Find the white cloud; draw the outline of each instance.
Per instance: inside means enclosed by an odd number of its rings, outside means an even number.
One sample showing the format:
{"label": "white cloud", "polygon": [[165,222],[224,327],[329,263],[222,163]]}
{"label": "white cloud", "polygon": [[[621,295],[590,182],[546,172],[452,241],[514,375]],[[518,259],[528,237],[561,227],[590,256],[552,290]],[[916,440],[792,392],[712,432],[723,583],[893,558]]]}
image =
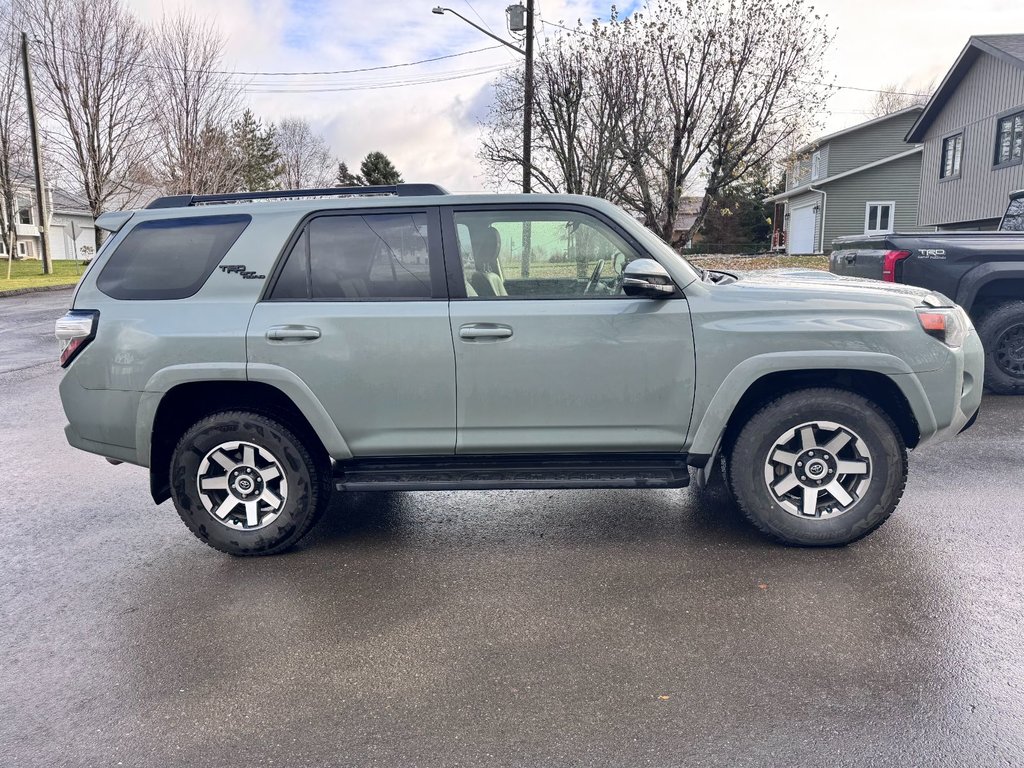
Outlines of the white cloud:
{"label": "white cloud", "polygon": [[[328,138],[335,154],[355,167],[368,151],[379,150],[389,154],[409,181],[434,181],[458,191],[488,188],[475,155],[480,137],[472,116],[480,113],[481,95],[495,75],[482,75],[446,82],[382,90],[356,90],[322,93],[257,93],[258,86],[271,82],[379,83],[418,75],[463,72],[473,68],[518,64],[517,53],[501,48],[430,64],[371,73],[314,78],[254,78],[247,100],[257,114],[272,121],[291,115],[306,116]],[[400,63],[488,46],[495,43],[451,14],[440,16],[430,13],[434,1],[376,0],[128,0],[130,7],[146,20],[154,20],[166,9],[188,8],[200,17],[215,19],[226,38],[226,65],[237,71],[311,71],[349,69]],[[1018,0],[978,0],[966,11],[963,0],[931,0],[925,8],[919,0],[823,0],[817,6],[838,29],[828,62],[839,84],[870,88],[908,79],[919,88],[941,78],[971,34],[1006,30],[1006,22],[1019,16]],[[610,4],[589,0],[538,0],[539,14],[544,20],[573,26],[577,19],[607,13]],[[863,121],[872,94],[841,90],[832,100],[825,128],[832,130]],[[469,0],[495,33],[507,38],[504,8],[511,0]],[[475,23],[482,23],[465,0],[443,0]]]}

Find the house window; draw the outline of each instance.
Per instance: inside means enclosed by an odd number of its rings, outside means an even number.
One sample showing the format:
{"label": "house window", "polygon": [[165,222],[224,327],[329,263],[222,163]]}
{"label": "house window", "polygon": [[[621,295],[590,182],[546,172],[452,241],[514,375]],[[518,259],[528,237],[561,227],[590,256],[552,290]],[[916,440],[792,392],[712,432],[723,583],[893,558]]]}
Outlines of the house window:
{"label": "house window", "polygon": [[997,121],[997,131],[994,164],[998,166],[1017,164],[1021,162],[1024,151],[1024,111],[1001,118]]}
{"label": "house window", "polygon": [[820,178],[821,174],[821,155],[819,151],[813,153],[812,158],[811,180],[816,180]]}
{"label": "house window", "polygon": [[961,162],[963,143],[963,134],[961,133],[944,139],[942,145],[942,154],[940,172],[940,178],[955,178],[960,176],[961,168]]}
{"label": "house window", "polygon": [[17,198],[18,214],[18,220],[21,224],[32,225],[32,207],[30,199],[22,198]]}
{"label": "house window", "polygon": [[895,202],[866,202],[865,227],[865,234],[886,234],[894,232],[894,222]]}

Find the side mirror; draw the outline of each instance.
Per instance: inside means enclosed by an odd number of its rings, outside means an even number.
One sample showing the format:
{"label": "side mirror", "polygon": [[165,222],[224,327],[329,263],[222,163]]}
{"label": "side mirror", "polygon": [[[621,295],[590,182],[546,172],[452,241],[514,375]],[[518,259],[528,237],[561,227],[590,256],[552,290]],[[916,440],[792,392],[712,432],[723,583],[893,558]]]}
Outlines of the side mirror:
{"label": "side mirror", "polygon": [[647,258],[641,258],[628,263],[623,272],[622,286],[625,294],[629,296],[662,299],[669,297],[676,293],[676,288],[667,270],[655,260]]}

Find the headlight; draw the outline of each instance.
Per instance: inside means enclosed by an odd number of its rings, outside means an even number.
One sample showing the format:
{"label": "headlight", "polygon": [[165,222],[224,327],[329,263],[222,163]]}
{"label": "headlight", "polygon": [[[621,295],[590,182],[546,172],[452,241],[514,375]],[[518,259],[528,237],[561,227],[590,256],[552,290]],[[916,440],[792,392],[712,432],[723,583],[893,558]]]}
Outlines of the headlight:
{"label": "headlight", "polygon": [[961,308],[921,308],[917,310],[918,319],[925,332],[952,348],[959,348],[963,343],[971,329],[971,323]]}

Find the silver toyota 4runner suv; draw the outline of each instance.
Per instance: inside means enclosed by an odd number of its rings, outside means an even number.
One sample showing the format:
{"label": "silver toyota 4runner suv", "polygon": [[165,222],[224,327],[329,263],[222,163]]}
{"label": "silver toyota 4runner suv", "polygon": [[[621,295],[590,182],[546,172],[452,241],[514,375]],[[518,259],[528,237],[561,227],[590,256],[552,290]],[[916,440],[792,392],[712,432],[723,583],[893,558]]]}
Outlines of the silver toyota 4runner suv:
{"label": "silver toyota 4runner suv", "polygon": [[722,454],[734,499],[753,524],[784,543],[840,546],[864,536],[886,521],[902,495],[907,475],[907,449],[953,436],[974,421],[982,396],[983,351],[968,317],[945,296],[910,287],[799,271],[747,277],[696,269],[617,206],[579,196],[451,195],[433,184],[380,187],[161,198],[141,211],[108,213],[97,222],[110,236],[77,287],[70,310],[56,325],[65,374],[60,387],[71,445],[119,462],[148,466],[154,502],[171,499],[188,528],[209,546],[236,555],[272,554],[291,547],[311,529],[335,490],[665,488],[704,485]]}

